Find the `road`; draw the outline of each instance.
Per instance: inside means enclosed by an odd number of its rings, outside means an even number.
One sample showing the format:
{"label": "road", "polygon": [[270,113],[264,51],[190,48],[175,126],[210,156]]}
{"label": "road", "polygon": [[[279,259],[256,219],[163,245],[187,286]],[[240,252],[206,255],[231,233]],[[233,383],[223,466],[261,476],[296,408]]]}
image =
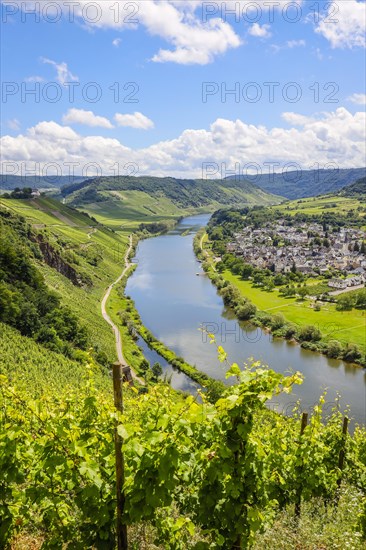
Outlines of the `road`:
{"label": "road", "polygon": [[[129,238],[129,246],[126,252],[124,261],[125,267],[121,274],[108,288],[102,300],[101,305],[101,309],[103,317],[107,323],[111,326],[115,336],[116,348],[118,360],[123,366],[127,366],[127,363],[124,357],[122,343],[119,329],[118,328],[109,316],[106,310],[106,305],[111,293],[111,292],[115,285],[119,283],[123,278],[132,264],[129,261],[129,256],[132,249],[132,235]],[[144,382],[139,378],[137,376],[131,368],[131,373],[133,378],[144,384]]]}
{"label": "road", "polygon": [[329,292],[330,297],[331,296],[335,296],[352,291],[364,289],[366,285],[362,284],[360,285],[355,286],[351,287],[348,287],[345,289],[340,290],[336,291]]}

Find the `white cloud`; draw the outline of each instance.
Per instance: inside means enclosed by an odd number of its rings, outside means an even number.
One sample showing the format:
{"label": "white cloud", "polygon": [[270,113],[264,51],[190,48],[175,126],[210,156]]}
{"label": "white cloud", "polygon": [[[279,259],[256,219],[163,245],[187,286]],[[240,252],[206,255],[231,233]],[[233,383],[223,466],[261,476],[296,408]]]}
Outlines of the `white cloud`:
{"label": "white cloud", "polygon": [[258,23],[254,23],[249,29],[249,34],[255,37],[265,38],[269,38],[271,35],[270,29],[270,25],[264,23],[261,27]]}
{"label": "white cloud", "polygon": [[20,128],[20,123],[18,119],[16,118],[14,118],[7,121],[7,125],[10,129],[14,131],[18,131]]}
{"label": "white cloud", "polygon": [[122,41],[120,38],[117,38],[112,41],[113,47],[114,45],[117,49],[118,48]]}
{"label": "white cloud", "polygon": [[140,112],[136,112],[132,114],[124,114],[116,113],[114,118],[118,126],[135,128],[136,129],[141,129],[146,130],[154,128],[154,124],[152,120],[151,120]]}
{"label": "white cloud", "polygon": [[[267,0],[227,0],[223,2],[200,2],[196,0],[121,0],[100,0],[92,2],[88,0],[80,0],[76,3],[60,2],[57,7],[63,10],[65,18],[82,22],[84,28],[91,29],[105,28],[119,30],[133,30],[142,26],[151,35],[166,41],[167,45],[160,48],[158,52],[152,52],[150,57],[152,61],[161,63],[170,62],[186,65],[195,64],[203,65],[213,62],[216,57],[242,45],[243,41],[233,28],[234,18],[239,18],[240,22],[245,24],[258,13],[262,13],[264,24],[260,25],[260,21],[252,25],[249,32],[259,37],[268,38],[270,34],[267,22],[273,10],[280,12],[288,4],[288,0],[278,0],[272,3]],[[17,4],[21,10],[30,10],[40,3],[33,0],[3,0],[4,3]],[[304,0],[297,0],[296,5],[300,6]],[[205,13],[213,9],[212,16]],[[116,38],[112,43],[117,47]],[[234,9],[236,16],[231,13]]]}
{"label": "white cloud", "polygon": [[366,42],[365,36],[366,32],[366,14],[365,12],[366,6],[364,1],[350,0],[343,0],[339,2],[332,2],[328,4],[328,11],[321,18],[315,31],[325,37],[330,43],[332,48],[343,48],[366,47]]}
{"label": "white cloud", "polygon": [[288,49],[292,49],[298,47],[302,47],[306,46],[306,44],[305,40],[301,39],[299,40],[291,40],[282,45],[272,44],[270,46],[273,52],[277,54],[279,51]]}
{"label": "white cloud", "polygon": [[282,118],[287,122],[295,126],[304,126],[309,123],[310,120],[314,122],[314,118],[310,119],[309,117],[296,113],[290,112],[286,112],[282,113]]}
{"label": "white cloud", "polygon": [[69,69],[67,63],[63,62],[62,63],[58,63],[54,61],[47,58],[42,57],[41,60],[44,64],[48,64],[52,66],[56,69],[57,76],[56,79],[61,85],[65,85],[66,83],[79,80],[77,76],[73,75]]}
{"label": "white cloud", "polygon": [[85,125],[91,127],[100,127],[110,129],[114,127],[109,120],[104,117],[95,115],[92,111],[88,111],[80,109],[72,108],[63,117],[63,124],[80,124]]}
{"label": "white cloud", "polygon": [[351,102],[360,105],[366,105],[366,94],[353,93],[350,97],[346,98]]}
{"label": "white cloud", "polygon": [[216,56],[224,53],[229,49],[239,47],[242,42],[230,25],[221,19],[215,18],[204,23],[192,16],[185,16],[183,12],[172,5],[165,3],[145,2],[143,18],[150,34],[160,36],[174,45],[173,49],[161,49],[151,58],[155,62],[173,62],[186,65],[193,64],[205,65],[213,61]]}
{"label": "white cloud", "polygon": [[324,55],[323,54],[319,48],[316,48],[315,53],[316,56],[319,61],[322,61],[324,59]]}
{"label": "white cloud", "polygon": [[[206,64],[212,62],[217,55],[223,54],[230,49],[239,47],[243,43],[230,24],[222,20],[220,8],[216,17],[209,18],[207,22],[203,20],[201,13],[202,9],[202,3],[195,0],[136,0],[132,2],[128,0],[101,0],[93,2],[86,0],[78,0],[73,7],[67,6],[67,2],[59,3],[59,9],[63,9],[64,17],[82,21],[86,28],[106,28],[122,30],[132,30],[142,26],[151,36],[158,36],[169,44],[172,48],[161,48],[156,54],[152,52],[151,59],[155,62],[172,62],[180,64]],[[37,9],[37,2],[30,0],[16,0],[12,2],[5,0],[5,3],[18,4],[20,9],[25,10]],[[249,4],[247,0],[243,3]]]}
{"label": "white cloud", "polygon": [[37,76],[32,76],[25,78],[26,83],[27,82],[31,82],[40,83],[45,81],[44,77],[36,75]]}
{"label": "white cloud", "polygon": [[306,43],[305,40],[301,39],[299,40],[291,40],[286,42],[286,46],[291,49],[297,47],[305,47]]}
{"label": "white cloud", "polygon": [[2,138],[1,145],[3,156],[3,171],[6,170],[6,162],[24,163],[31,170],[37,161],[41,168],[49,163],[59,163],[63,173],[68,174],[67,163],[79,163],[74,173],[82,173],[83,167],[90,163],[98,163],[104,175],[112,174],[116,163],[121,167],[129,163],[135,163],[139,168],[138,173],[163,176],[202,177],[202,163],[212,162],[218,164],[225,163],[228,170],[234,169],[237,162],[242,168],[247,163],[277,162],[282,166],[289,162],[294,162],[306,169],[318,162],[321,167],[331,162],[343,168],[364,166],[364,148],[366,117],[364,112],[351,113],[342,107],[332,112],[309,117],[294,113],[284,113],[283,118],[294,126],[268,128],[262,125],[256,126],[240,120],[217,119],[208,129],[186,130],[175,139],[160,142],[142,149],[132,149],[125,146],[118,140],[99,136],[81,136],[71,129],[52,122],[42,122],[29,129],[26,134],[13,137],[8,135]]}

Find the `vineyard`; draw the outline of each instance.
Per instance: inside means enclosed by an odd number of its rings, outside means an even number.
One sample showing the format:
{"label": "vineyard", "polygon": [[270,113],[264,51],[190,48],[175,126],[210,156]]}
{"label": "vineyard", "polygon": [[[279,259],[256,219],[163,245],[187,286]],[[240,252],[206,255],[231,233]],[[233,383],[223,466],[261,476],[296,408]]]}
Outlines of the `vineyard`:
{"label": "vineyard", "polygon": [[[57,394],[44,393],[34,398],[6,374],[1,375],[0,408],[0,509],[0,547],[14,548],[23,535],[31,534],[41,548],[104,549],[115,548],[116,522],[114,427],[123,442],[125,471],[123,523],[128,526],[129,548],[214,549],[265,548],[276,534],[271,531],[284,514],[291,518],[294,533],[301,526],[302,518],[315,503],[328,519],[320,529],[329,530],[336,520],[347,524],[347,530],[331,531],[330,546],[300,546],[302,547],[365,549],[366,521],[366,442],[365,431],[357,426],[352,436],[342,430],[345,424],[341,413],[336,410],[325,418],[322,396],[307,422],[295,410],[291,419],[271,412],[264,405],[274,394],[290,392],[293,385],[303,381],[299,373],[285,377],[257,363],[240,370],[237,364],[228,365],[228,376],[235,376],[237,384],[228,388],[216,403],[209,403],[202,392],[198,398],[179,395],[162,383],[149,387],[148,393],[141,393],[124,384],[124,413],[118,413],[113,406],[111,387],[102,389],[96,380],[98,369],[91,360],[79,375],[79,385],[64,383]],[[218,351],[222,362],[227,361],[225,353],[220,347]],[[275,548],[294,548],[291,542]]]}
{"label": "vineyard", "polygon": [[[359,550],[366,547],[366,440],[364,428],[352,426],[350,435],[345,412],[324,410],[325,395],[307,417],[295,409],[290,418],[267,410],[266,403],[281,392],[288,393],[303,380],[299,373],[285,377],[258,363],[243,368],[230,364],[223,349],[218,348],[219,357],[237,383],[226,388],[207,379],[167,349],[143,327],[132,301],[124,295],[124,285],[115,289],[108,306],[112,319],[119,322],[127,359],[138,371],[144,358],[132,336],[138,328],[150,345],[184,372],[196,377],[203,389],[192,397],[173,391],[168,384],[150,376],[142,389],[123,384],[124,411],[116,410],[108,369],[114,348],[113,334],[100,315],[100,299],[112,278],[120,274],[127,236],[120,236],[65,206],[56,211],[55,201],[39,201],[34,204],[12,201],[3,209],[4,229],[1,249],[2,315],[0,326],[0,547],[9,550],[67,549],[196,550],[248,548],[282,550],[321,548],[325,550],[349,548]],[[62,265],[67,264],[84,277],[81,287],[42,259],[38,243],[47,243]],[[85,341],[73,337],[84,326]],[[121,528],[129,540],[121,547]],[[24,324],[28,317],[38,323],[36,331],[34,323]],[[9,211],[19,209],[26,219]],[[32,304],[31,318],[24,304]],[[121,491],[115,492],[123,477]],[[69,323],[75,324],[70,336]]]}

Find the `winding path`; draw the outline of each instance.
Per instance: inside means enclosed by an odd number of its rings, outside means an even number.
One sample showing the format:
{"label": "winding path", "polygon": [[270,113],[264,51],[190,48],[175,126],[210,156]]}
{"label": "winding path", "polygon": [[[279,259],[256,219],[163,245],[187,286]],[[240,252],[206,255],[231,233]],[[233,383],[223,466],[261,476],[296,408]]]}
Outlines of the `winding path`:
{"label": "winding path", "polygon": [[[106,310],[106,305],[111,293],[111,292],[115,285],[119,283],[125,275],[132,264],[129,261],[129,256],[132,249],[132,237],[130,234],[129,241],[129,246],[126,252],[124,261],[125,267],[121,274],[108,288],[102,300],[101,305],[101,309],[103,317],[107,323],[111,326],[115,336],[116,348],[118,360],[123,366],[127,366],[127,363],[124,357],[120,332],[116,324],[112,320],[108,314]],[[133,378],[144,384],[144,382],[136,375],[131,368],[131,373]]]}

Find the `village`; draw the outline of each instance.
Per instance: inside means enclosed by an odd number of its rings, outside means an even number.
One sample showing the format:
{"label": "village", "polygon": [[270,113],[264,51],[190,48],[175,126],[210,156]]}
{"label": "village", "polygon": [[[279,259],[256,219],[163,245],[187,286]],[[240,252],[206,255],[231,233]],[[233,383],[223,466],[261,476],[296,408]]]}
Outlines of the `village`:
{"label": "village", "polygon": [[328,286],[335,290],[343,290],[366,284],[366,257],[365,232],[357,228],[342,228],[335,230],[329,226],[325,232],[322,225],[315,223],[299,223],[291,226],[285,225],[285,220],[278,220],[259,228],[248,226],[234,234],[234,240],[227,245],[227,251],[234,254],[253,266],[262,269],[270,269],[276,273],[287,273],[294,270],[310,276],[326,275],[330,272],[337,277],[328,279]]}

